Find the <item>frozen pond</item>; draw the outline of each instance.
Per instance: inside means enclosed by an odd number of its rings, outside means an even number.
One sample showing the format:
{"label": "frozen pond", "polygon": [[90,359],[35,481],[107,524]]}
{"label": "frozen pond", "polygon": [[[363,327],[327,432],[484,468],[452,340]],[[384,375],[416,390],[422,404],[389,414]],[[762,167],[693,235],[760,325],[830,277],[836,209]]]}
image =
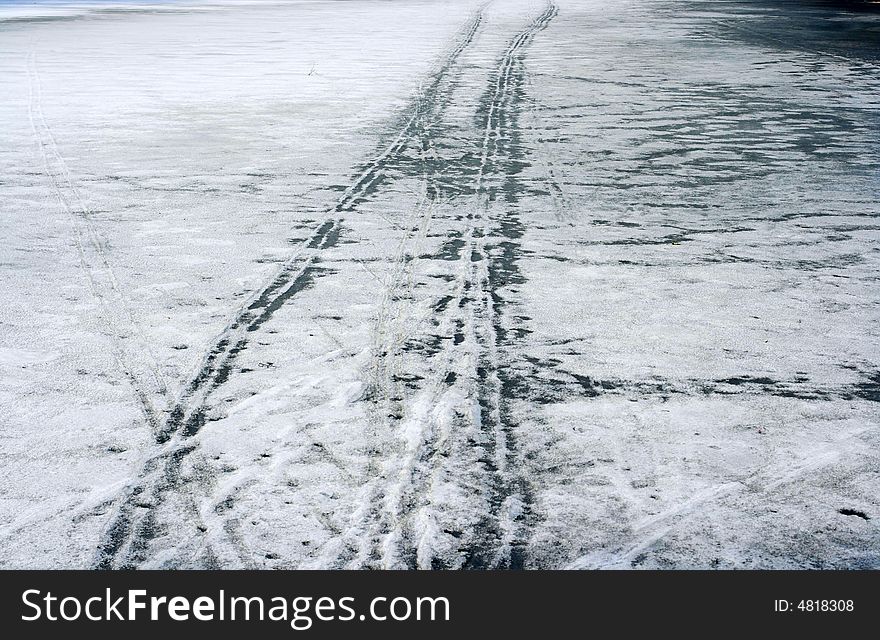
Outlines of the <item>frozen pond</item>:
{"label": "frozen pond", "polygon": [[287,2],[0,5],[0,524],[0,568],[880,568],[880,10],[861,3],[749,0],[452,0],[308,0]]}

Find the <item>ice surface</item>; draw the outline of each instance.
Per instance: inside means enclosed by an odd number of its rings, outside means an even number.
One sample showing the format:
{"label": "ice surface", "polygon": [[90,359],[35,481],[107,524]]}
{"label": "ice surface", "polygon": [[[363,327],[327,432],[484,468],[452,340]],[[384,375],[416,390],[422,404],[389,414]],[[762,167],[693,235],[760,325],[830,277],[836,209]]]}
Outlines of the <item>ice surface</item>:
{"label": "ice surface", "polygon": [[[880,567],[878,299],[880,60],[875,48],[808,29],[826,8],[777,13],[772,2],[428,1],[127,4],[123,7],[4,7],[0,14],[0,226],[4,288],[0,317],[0,565],[7,567],[332,567],[337,568]],[[851,20],[876,38],[876,20],[867,13]]]}

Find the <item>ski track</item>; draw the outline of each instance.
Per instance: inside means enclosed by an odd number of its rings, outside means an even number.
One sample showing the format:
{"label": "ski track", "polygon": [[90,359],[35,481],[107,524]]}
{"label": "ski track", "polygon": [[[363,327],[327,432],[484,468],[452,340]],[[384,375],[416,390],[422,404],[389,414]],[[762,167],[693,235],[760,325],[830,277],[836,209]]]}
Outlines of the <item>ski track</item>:
{"label": "ski track", "polygon": [[[504,181],[511,177],[501,161],[502,154],[516,152],[505,148],[505,142],[511,139],[525,78],[522,55],[535,36],[546,27],[559,11],[550,1],[545,11],[512,41],[504,55],[496,75],[495,90],[487,112],[482,158],[476,182],[476,192],[481,201],[479,227],[470,230],[471,250],[470,260],[471,282],[475,285],[476,297],[474,336],[480,347],[477,367],[480,428],[488,437],[486,452],[492,459],[485,464],[492,476],[489,498],[490,510],[479,528],[479,535],[465,554],[464,566],[468,568],[523,568],[526,530],[531,516],[531,496],[526,480],[515,471],[516,452],[515,425],[505,406],[506,392],[510,380],[500,367],[508,332],[500,318],[505,302],[498,289],[515,283],[518,272],[515,264],[520,252],[519,239],[521,223],[510,207],[505,206],[499,219],[492,219],[490,206],[507,189],[485,185],[488,168]],[[491,247],[486,241],[490,238],[495,242]]]}
{"label": "ski track", "polygon": [[708,486],[695,492],[686,499],[660,513],[647,517],[636,523],[632,529],[633,538],[626,545],[581,557],[571,562],[566,569],[589,569],[630,568],[635,566],[638,557],[653,547],[699,512],[701,506],[709,502],[720,503],[745,491],[758,491],[769,493],[779,490],[803,478],[839,463],[842,458],[870,452],[871,448],[859,439],[873,429],[869,427],[849,432],[793,461],[767,464],[744,477],[726,482]]}
{"label": "ski track", "polygon": [[[289,299],[310,286],[319,278],[333,272],[321,264],[321,252],[336,245],[341,234],[344,216],[375,195],[388,178],[387,171],[399,161],[399,157],[413,138],[419,135],[424,105],[434,102],[439,87],[461,53],[470,44],[482,21],[483,5],[466,24],[461,35],[428,85],[420,90],[409,109],[405,111],[403,125],[389,145],[367,165],[327,212],[309,237],[301,243],[299,250],[286,261],[271,281],[256,293],[233,317],[225,329],[213,342],[196,373],[192,376],[156,431],[155,449],[148,454],[138,478],[117,501],[117,506],[97,550],[94,567],[104,569],[136,566],[148,558],[150,541],[159,532],[156,510],[171,492],[180,493],[182,460],[197,447],[191,440],[207,422],[207,402],[210,394],[232,375],[236,358],[248,345],[250,336],[272,317]],[[187,498],[190,516],[197,520],[197,509],[191,498]]]}
{"label": "ski track", "polygon": [[[412,337],[389,330],[387,318],[400,316],[382,306],[376,336],[391,336],[376,346],[381,362],[374,384],[384,385],[373,401],[380,402],[375,411],[384,431],[396,431],[398,446],[373,471],[378,475],[367,485],[343,538],[328,545],[318,566],[394,568],[516,568],[523,566],[524,537],[531,501],[525,481],[510,470],[515,453],[512,420],[503,404],[506,381],[498,369],[507,337],[500,318],[503,303],[497,290],[509,283],[503,274],[516,270],[513,263],[519,250],[515,235],[507,232],[509,212],[490,211],[510,177],[507,161],[514,150],[504,147],[511,136],[524,78],[522,55],[530,41],[556,16],[556,6],[550,3],[545,11],[511,40],[492,74],[478,138],[478,161],[470,186],[452,190],[457,194],[470,192],[464,226],[448,232],[444,247],[455,246],[455,276],[450,290],[432,303],[435,335]],[[410,342],[444,345],[423,352],[430,375],[408,395],[399,368],[407,337]],[[443,512],[441,490],[452,483],[484,514],[477,521],[459,520]],[[434,166],[424,177],[427,197],[438,200],[442,192],[435,181],[450,168]],[[402,278],[393,278],[385,300],[412,297],[396,290]],[[411,236],[423,240],[431,215],[421,220],[422,231]],[[397,262],[408,266],[411,283],[417,260]],[[445,105],[439,104],[431,121],[440,119]],[[433,149],[434,141],[428,138],[422,148]],[[405,253],[416,256],[418,244]],[[463,463],[468,471],[454,467]]]}
{"label": "ski track", "polygon": [[722,29],[748,35],[760,41],[770,43],[774,46],[781,46],[785,48],[798,51],[821,58],[831,58],[847,65],[852,65],[864,68],[880,70],[880,66],[871,62],[835,53],[814,47],[810,47],[768,34],[748,27],[736,22],[728,20],[715,20],[711,23]]}
{"label": "ski track", "polygon": [[[44,172],[51,182],[52,188],[69,221],[80,268],[87,280],[90,292],[100,307],[99,320],[105,325],[101,332],[110,339],[113,355],[124,376],[129,382],[144,418],[154,432],[159,428],[162,413],[167,403],[168,387],[143,331],[132,312],[123,287],[120,283],[108,258],[107,244],[93,220],[94,214],[73,181],[69,167],[60,151],[56,140],[43,111],[42,84],[35,52],[31,52],[26,60],[29,89],[28,115],[33,135],[38,145]],[[124,346],[133,344],[134,348]]]}

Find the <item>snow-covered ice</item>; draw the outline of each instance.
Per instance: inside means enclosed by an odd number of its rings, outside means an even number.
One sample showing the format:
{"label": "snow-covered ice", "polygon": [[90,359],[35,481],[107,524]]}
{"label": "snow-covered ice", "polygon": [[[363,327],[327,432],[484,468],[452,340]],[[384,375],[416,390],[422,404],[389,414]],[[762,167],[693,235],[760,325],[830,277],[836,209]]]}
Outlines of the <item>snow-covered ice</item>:
{"label": "snow-covered ice", "polygon": [[0,5],[0,229],[3,282],[0,324],[0,567],[505,568],[880,567],[880,372],[878,280],[880,273],[880,13],[847,14],[771,0],[498,0],[290,1]]}

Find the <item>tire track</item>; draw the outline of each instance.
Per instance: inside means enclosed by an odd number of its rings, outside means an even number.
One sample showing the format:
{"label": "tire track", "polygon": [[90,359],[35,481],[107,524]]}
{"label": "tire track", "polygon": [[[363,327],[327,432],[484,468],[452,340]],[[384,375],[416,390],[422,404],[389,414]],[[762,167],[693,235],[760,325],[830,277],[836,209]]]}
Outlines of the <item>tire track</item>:
{"label": "tire track", "polygon": [[[392,177],[392,170],[403,161],[408,146],[425,127],[425,106],[436,102],[439,92],[459,56],[473,40],[482,20],[483,6],[467,22],[460,37],[425,87],[420,88],[391,142],[371,161],[366,165],[324,215],[310,235],[267,284],[250,297],[247,303],[235,313],[225,328],[211,344],[195,374],[188,381],[156,433],[156,448],[148,454],[138,478],[118,500],[115,512],[98,546],[94,566],[98,568],[131,567],[143,562],[149,554],[149,542],[159,534],[156,511],[186,480],[182,474],[182,462],[196,447],[191,440],[207,422],[207,404],[210,394],[233,374],[236,359],[248,346],[250,336],[261,328],[289,300],[333,271],[321,263],[321,253],[337,245],[343,228],[344,216],[375,195]],[[190,506],[187,511],[194,514],[198,511]],[[205,527],[196,524],[203,533]]]}

